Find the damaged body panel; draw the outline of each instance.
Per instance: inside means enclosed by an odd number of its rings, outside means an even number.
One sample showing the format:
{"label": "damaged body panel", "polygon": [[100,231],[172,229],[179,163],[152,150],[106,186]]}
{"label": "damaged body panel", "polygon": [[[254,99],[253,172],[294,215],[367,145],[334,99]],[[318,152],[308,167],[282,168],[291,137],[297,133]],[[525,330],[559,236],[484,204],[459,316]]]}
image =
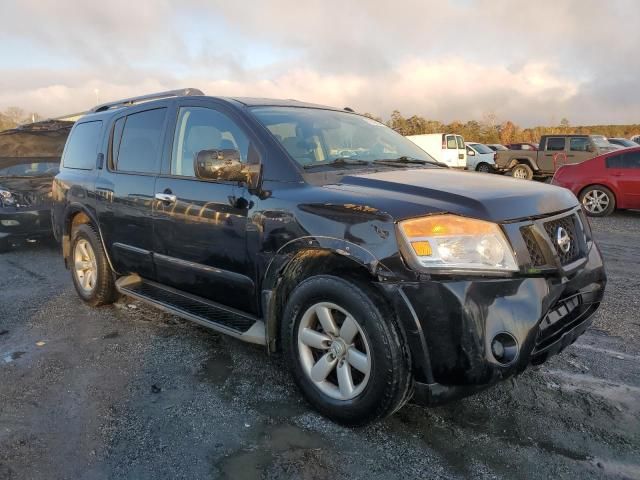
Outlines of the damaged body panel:
{"label": "damaged body panel", "polygon": [[0,133],[0,249],[6,249],[12,241],[17,239],[47,237],[51,236],[52,181],[59,169],[60,159],[72,122],[54,121],[47,121],[28,125]]}

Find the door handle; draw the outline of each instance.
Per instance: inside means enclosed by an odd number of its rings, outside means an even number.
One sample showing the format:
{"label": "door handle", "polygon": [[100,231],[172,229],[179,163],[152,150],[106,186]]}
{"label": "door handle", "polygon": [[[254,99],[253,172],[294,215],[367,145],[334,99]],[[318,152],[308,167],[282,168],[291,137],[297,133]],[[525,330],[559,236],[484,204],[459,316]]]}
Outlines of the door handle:
{"label": "door handle", "polygon": [[155,195],[155,199],[159,200],[165,203],[175,203],[177,199],[176,195],[175,195],[168,193],[156,193]]}

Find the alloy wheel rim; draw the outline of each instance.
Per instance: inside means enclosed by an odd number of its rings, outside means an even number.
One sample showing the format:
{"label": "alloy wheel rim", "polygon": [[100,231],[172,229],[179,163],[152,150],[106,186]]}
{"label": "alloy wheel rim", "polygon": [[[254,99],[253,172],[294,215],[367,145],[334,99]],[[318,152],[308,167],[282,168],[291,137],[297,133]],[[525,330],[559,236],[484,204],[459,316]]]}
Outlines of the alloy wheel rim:
{"label": "alloy wheel rim", "polygon": [[76,278],[80,287],[84,292],[89,293],[95,288],[97,277],[97,264],[95,254],[89,242],[85,239],[81,239],[75,244],[74,255],[74,269]]}
{"label": "alloy wheel rim", "polygon": [[299,324],[297,340],[300,361],[305,374],[318,390],[332,398],[343,401],[352,399],[360,395],[367,385],[370,377],[371,365],[370,349],[365,335],[355,318],[345,310],[337,305],[327,302],[320,302],[309,307],[303,315]]}
{"label": "alloy wheel rim", "polygon": [[610,203],[609,196],[604,192],[600,190],[591,190],[584,196],[582,201],[583,205],[588,212],[596,214],[604,212],[608,207]]}

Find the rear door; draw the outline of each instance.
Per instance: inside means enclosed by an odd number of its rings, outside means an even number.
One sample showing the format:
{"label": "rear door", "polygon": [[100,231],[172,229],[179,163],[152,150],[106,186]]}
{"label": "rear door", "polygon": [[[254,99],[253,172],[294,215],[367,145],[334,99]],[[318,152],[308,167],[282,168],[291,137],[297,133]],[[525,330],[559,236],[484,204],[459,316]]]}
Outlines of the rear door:
{"label": "rear door", "polygon": [[541,170],[546,173],[551,173],[555,172],[555,167],[559,162],[566,163],[567,154],[566,149],[567,137],[555,137],[551,136],[546,139],[543,151],[539,151],[537,155],[538,165]]}
{"label": "rear door", "polygon": [[241,161],[247,161],[250,137],[233,113],[211,103],[194,100],[183,100],[179,104],[172,136],[171,153],[156,184],[156,200],[154,208],[154,257],[158,281],[204,298],[251,313],[256,311],[253,262],[247,257],[246,234],[249,202],[246,187],[232,181],[197,179],[194,172],[194,158],[201,150],[234,149],[240,152]]}
{"label": "rear door", "polygon": [[569,149],[567,153],[565,162],[561,164],[557,163],[558,168],[565,163],[580,163],[594,157],[594,154],[589,150],[595,149],[590,140],[589,137],[571,137],[569,140]]}
{"label": "rear door", "polygon": [[640,151],[634,151],[612,156],[606,159],[606,163],[607,169],[612,177],[612,183],[617,184],[618,190],[617,195],[622,196],[619,206],[623,208],[630,208],[635,209],[640,208]]}
{"label": "rear door", "polygon": [[153,233],[152,210],[156,177],[159,172],[163,150],[165,126],[168,116],[168,107],[126,109],[126,113],[117,118],[112,128],[106,168],[102,172],[96,182],[97,209],[102,235],[115,267],[119,273],[136,273],[143,277],[151,279],[155,278],[152,256],[153,246]]}

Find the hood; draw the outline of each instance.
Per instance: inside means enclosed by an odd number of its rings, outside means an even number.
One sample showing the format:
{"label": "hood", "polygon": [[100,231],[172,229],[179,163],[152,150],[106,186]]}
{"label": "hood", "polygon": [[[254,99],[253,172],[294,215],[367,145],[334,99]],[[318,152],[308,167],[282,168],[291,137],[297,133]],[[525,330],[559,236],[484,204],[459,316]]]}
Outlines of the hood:
{"label": "hood", "polygon": [[578,203],[574,195],[566,189],[533,181],[518,180],[497,175],[453,171],[448,169],[427,168],[384,171],[347,175],[341,178],[338,184],[325,185],[325,188],[347,191],[362,197],[361,201],[378,210],[386,212],[397,220],[435,213],[447,212],[497,222],[502,222],[550,214],[575,207]]}
{"label": "hood", "polygon": [[53,176],[16,177],[4,177],[0,176],[0,189],[4,189],[10,191],[15,198],[18,207],[35,206],[45,204],[51,201]]}

